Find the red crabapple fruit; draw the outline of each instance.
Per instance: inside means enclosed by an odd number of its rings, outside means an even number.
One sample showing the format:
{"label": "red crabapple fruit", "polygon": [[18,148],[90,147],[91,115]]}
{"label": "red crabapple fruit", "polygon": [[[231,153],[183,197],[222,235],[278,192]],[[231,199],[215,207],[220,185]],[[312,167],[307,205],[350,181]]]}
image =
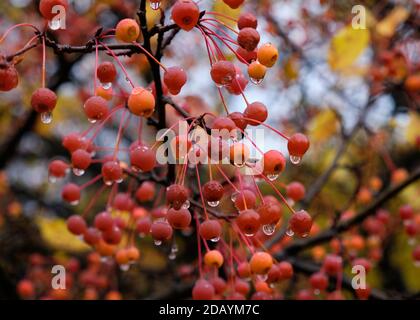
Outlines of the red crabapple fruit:
{"label": "red crabapple fruit", "polygon": [[209,240],[215,242],[219,241],[220,237],[222,233],[222,228],[220,223],[216,220],[204,220],[206,221],[202,222],[199,228],[199,233],[202,238],[206,240]]}
{"label": "red crabapple fruit", "polygon": [[235,9],[239,8],[244,2],[244,0],[224,0],[222,1],[230,7],[230,8]]}
{"label": "red crabapple fruit", "polygon": [[288,184],[286,188],[286,193],[288,197],[294,201],[299,201],[303,199],[305,195],[305,187],[299,182],[293,182],[289,184]]}
{"label": "red crabapple fruit", "polygon": [[236,75],[236,71],[235,67],[233,63],[229,61],[222,60],[215,63],[211,66],[211,70],[210,72],[212,80],[216,83],[217,86],[225,86],[230,84],[234,80]]}
{"label": "red crabapple fruit", "polygon": [[17,87],[17,86],[19,82],[19,78],[18,73],[16,69],[13,65],[7,65],[4,67],[0,67],[0,91],[9,91]]}
{"label": "red crabapple fruit", "polygon": [[114,64],[108,61],[107,61],[100,64],[97,69],[97,76],[100,82],[104,84],[106,84],[114,82],[116,78],[117,74],[117,72]]}
{"label": "red crabapple fruit", "polygon": [[71,215],[67,220],[67,227],[70,232],[75,235],[81,235],[87,230],[87,226],[86,222],[81,216],[77,215]]}
{"label": "red crabapple fruit", "polygon": [[111,230],[114,225],[114,220],[110,214],[108,212],[104,211],[96,215],[94,221],[94,226],[99,230],[103,232],[105,232]]}
{"label": "red crabapple fruit", "polygon": [[57,101],[57,97],[55,93],[51,90],[47,88],[39,88],[32,94],[31,99],[31,105],[34,110],[39,113],[47,113],[52,112],[56,105]]}
{"label": "red crabapple fruit", "polygon": [[73,183],[68,183],[63,187],[62,194],[62,198],[69,203],[73,205],[77,205],[79,203],[81,194],[81,190],[79,186]]}
{"label": "red crabapple fruit", "polygon": [[309,233],[312,227],[312,218],[305,210],[301,210],[296,212],[290,217],[289,224],[290,228],[288,231],[289,235],[291,235],[295,234],[301,237],[306,237]]}
{"label": "red crabapple fruit", "polygon": [[192,296],[194,300],[212,300],[215,294],[215,290],[212,284],[208,281],[203,279],[199,279],[195,284],[192,291]]}
{"label": "red crabapple fruit", "polygon": [[310,145],[310,143],[307,137],[301,133],[296,133],[290,137],[287,145],[290,156],[290,159],[293,164],[298,164],[301,160],[301,159],[308,149]]}
{"label": "red crabapple fruit", "polygon": [[39,10],[41,14],[44,18],[48,20],[51,20],[58,14],[52,9],[56,6],[63,6],[66,10],[68,7],[68,1],[66,0],[41,0],[39,3]]}
{"label": "red crabapple fruit", "polygon": [[197,24],[199,19],[200,13],[199,9],[197,5],[194,1],[190,0],[177,0],[177,2],[173,5],[172,10],[172,18],[175,23],[182,29],[186,31],[192,30]]}
{"label": "red crabapple fruit", "polygon": [[164,83],[172,95],[175,95],[179,94],[182,88],[185,84],[187,81],[187,77],[186,73],[182,68],[178,67],[170,67],[165,71],[163,79]]}
{"label": "red crabapple fruit", "polygon": [[149,148],[145,146],[140,146],[135,148],[130,151],[130,160],[133,171],[148,172],[154,169],[156,165],[156,154],[154,150]]}
{"label": "red crabapple fruit", "polygon": [[71,160],[73,167],[73,171],[75,175],[79,176],[83,175],[85,171],[90,165],[92,161],[91,154],[86,151],[82,149],[78,149],[72,153]]}
{"label": "red crabapple fruit", "polygon": [[167,188],[166,193],[166,197],[167,203],[173,207],[174,209],[179,210],[186,203],[188,199],[189,193],[188,189],[184,186],[179,184],[173,184]]}
{"label": "red crabapple fruit", "polygon": [[166,222],[164,221],[156,221],[152,223],[150,231],[156,245],[160,245],[163,241],[169,240],[172,237],[173,231],[172,227]]}
{"label": "red crabapple fruit", "polygon": [[184,208],[177,210],[173,208],[170,208],[167,213],[166,217],[168,222],[171,226],[172,228],[177,229],[186,229],[190,224],[192,219],[189,210]]}
{"label": "red crabapple fruit", "polygon": [[260,36],[257,30],[256,29],[247,27],[240,30],[237,39],[240,46],[248,51],[253,51],[257,47],[260,40]]}
{"label": "red crabapple fruit", "polygon": [[245,235],[249,236],[253,236],[258,230],[261,224],[260,222],[260,218],[257,212],[254,210],[249,209],[249,210],[242,211],[236,219],[236,222],[239,228]]}
{"label": "red crabapple fruit", "polygon": [[244,112],[244,114],[245,118],[249,118],[247,120],[249,125],[253,126],[257,126],[264,122],[267,119],[268,115],[267,107],[262,103],[260,102],[253,102],[247,106]]}
{"label": "red crabapple fruit", "polygon": [[256,16],[251,13],[243,13],[239,16],[237,24],[238,25],[238,29],[242,29],[247,28],[247,27],[256,29],[258,25],[258,22]]}
{"label": "red crabapple fruit", "polygon": [[54,182],[54,179],[63,178],[66,176],[69,170],[69,164],[61,160],[54,160],[49,164],[48,171],[51,182]]}
{"label": "red crabapple fruit", "polygon": [[278,175],[285,169],[286,164],[286,160],[282,153],[276,150],[270,150],[266,152],[265,152],[263,156],[263,174],[266,175],[269,180],[273,180],[277,179]]}
{"label": "red crabapple fruit", "polygon": [[114,183],[121,183],[123,180],[123,171],[118,161],[114,161],[113,160],[105,162],[102,166],[102,171],[101,169],[103,179],[105,184],[109,186],[113,184]]}
{"label": "red crabapple fruit", "polygon": [[212,207],[216,207],[219,203],[224,194],[224,188],[220,182],[213,180],[211,180],[204,184],[202,190],[203,196],[206,201],[207,201],[208,205]]}

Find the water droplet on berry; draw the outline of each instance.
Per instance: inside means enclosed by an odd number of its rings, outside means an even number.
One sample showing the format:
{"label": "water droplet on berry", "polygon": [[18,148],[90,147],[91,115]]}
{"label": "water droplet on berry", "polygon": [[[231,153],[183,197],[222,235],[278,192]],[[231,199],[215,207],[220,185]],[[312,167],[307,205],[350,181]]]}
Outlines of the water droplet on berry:
{"label": "water droplet on berry", "polygon": [[415,267],[420,268],[420,261],[415,261],[414,263]]}
{"label": "water droplet on berry", "polygon": [[122,183],[124,179],[122,178],[119,179],[115,181],[118,185],[119,184]]}
{"label": "water droplet on berry", "polygon": [[75,206],[77,206],[79,204],[79,200],[75,200],[77,201],[70,202],[70,205]]}
{"label": "water droplet on berry", "polygon": [[189,209],[190,207],[190,201],[188,200],[186,200],[182,206],[183,209]]}
{"label": "water droplet on berry", "polygon": [[162,241],[160,240],[154,240],[154,244],[157,246],[160,246],[162,243]]}
{"label": "water droplet on berry", "polygon": [[260,79],[257,79],[250,77],[250,80],[253,84],[258,85],[262,83],[263,79],[264,78]]}
{"label": "water droplet on berry", "polygon": [[320,294],[320,290],[319,289],[315,289],[314,292],[315,295],[319,295]]}
{"label": "water droplet on berry", "polygon": [[288,230],[287,228],[286,234],[287,236],[292,237],[294,236],[294,233],[292,229],[291,231],[290,227]]}
{"label": "water droplet on berry", "polygon": [[252,237],[256,234],[254,233],[245,233],[244,232],[245,236],[250,237]]}
{"label": "water droplet on berry", "polygon": [[175,260],[176,258],[176,253],[175,252],[171,252],[168,256],[168,259],[171,260]]}
{"label": "water droplet on berry", "polygon": [[297,156],[295,156],[291,155],[290,157],[290,161],[294,164],[296,165],[300,163],[301,161],[301,157]]}
{"label": "water droplet on berry", "polygon": [[416,243],[416,239],[412,237],[411,236],[408,240],[408,244],[411,246],[414,246]]}
{"label": "water droplet on berry", "polygon": [[220,201],[209,201],[207,202],[210,207],[217,207],[219,205]]}
{"label": "water droplet on berry", "polygon": [[100,259],[100,260],[102,263],[106,263],[109,259],[108,257],[104,256],[103,255]]}
{"label": "water droplet on berry", "polygon": [[85,171],[86,170],[75,168],[73,168],[73,171],[74,175],[79,176],[80,176],[84,175]]}
{"label": "water droplet on berry", "polygon": [[265,224],[267,225],[263,225],[263,233],[268,236],[272,235],[275,232],[276,226],[275,224]]}
{"label": "water droplet on berry", "polygon": [[41,113],[41,122],[45,124],[50,124],[52,121],[52,113],[50,112],[45,112]]}
{"label": "water droplet on berry", "polygon": [[216,237],[209,240],[212,242],[217,243],[220,239],[220,237]]}
{"label": "water droplet on berry", "polygon": [[121,265],[120,266],[120,270],[125,272],[129,270],[130,266],[129,264],[123,264]]}
{"label": "water droplet on berry", "polygon": [[101,84],[103,89],[105,90],[109,90],[112,86],[112,83],[110,82],[106,83],[103,83]]}
{"label": "water droplet on berry", "polygon": [[178,247],[176,243],[174,243],[171,248],[171,252],[178,252]]}
{"label": "water droplet on berry", "polygon": [[279,174],[268,174],[267,177],[270,181],[275,181],[279,176]]}
{"label": "water droplet on berry", "polygon": [[110,186],[112,186],[113,182],[112,180],[106,180],[104,181],[105,185]]}
{"label": "water droplet on berry", "polygon": [[97,119],[88,118],[89,123],[94,124],[97,122]]}
{"label": "water droplet on berry", "polygon": [[160,1],[156,2],[150,2],[150,8],[153,10],[158,10],[160,7]]}
{"label": "water droplet on berry", "polygon": [[57,178],[51,175],[49,175],[48,180],[50,183],[56,183],[57,182]]}
{"label": "water droplet on berry", "polygon": [[259,275],[257,276],[258,280],[263,281],[263,282],[267,280],[268,276],[268,274],[261,274],[263,275]]}
{"label": "water droplet on berry", "polygon": [[308,236],[310,234],[308,233],[304,233],[300,235],[302,236],[300,237],[304,238]]}
{"label": "water droplet on berry", "polygon": [[234,202],[235,202],[237,195],[238,197],[238,192],[235,192],[231,194],[231,201]]}
{"label": "water droplet on berry", "polygon": [[54,19],[48,22],[48,24],[49,28],[52,30],[56,30],[60,29],[61,24],[61,20],[59,19]]}

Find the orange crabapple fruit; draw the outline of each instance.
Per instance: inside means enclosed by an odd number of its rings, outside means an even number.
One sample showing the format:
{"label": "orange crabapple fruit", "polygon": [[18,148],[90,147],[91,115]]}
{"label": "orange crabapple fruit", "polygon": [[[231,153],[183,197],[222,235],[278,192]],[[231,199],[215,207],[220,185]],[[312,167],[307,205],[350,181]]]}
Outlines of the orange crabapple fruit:
{"label": "orange crabapple fruit", "polygon": [[418,74],[414,74],[407,77],[404,83],[404,86],[407,91],[414,92],[420,92],[420,73]]}
{"label": "orange crabapple fruit", "polygon": [[186,31],[192,30],[197,24],[199,20],[200,13],[199,9],[197,5],[194,1],[190,0],[177,0],[173,6],[171,15],[174,22],[182,29]]}
{"label": "orange crabapple fruit", "polygon": [[51,20],[58,14],[52,9],[56,6],[63,6],[66,10],[68,7],[68,1],[66,0],[41,0],[39,3],[39,10],[41,14],[44,18],[48,20]]}
{"label": "orange crabapple fruit", "polygon": [[212,284],[208,281],[204,279],[201,279],[197,280],[193,288],[192,293],[192,298],[195,300],[212,300],[215,294],[215,290]]}
{"label": "orange crabapple fruit", "polygon": [[289,155],[290,153],[292,163],[296,164],[300,162],[300,160],[306,152],[308,149],[310,145],[310,143],[308,139],[304,134],[300,133],[296,133],[289,138],[287,146],[288,147]]}
{"label": "orange crabapple fruit", "polygon": [[11,90],[17,87],[19,82],[19,78],[18,73],[16,69],[13,65],[7,65],[5,67],[1,66],[0,67],[0,91],[4,91],[6,92]]}
{"label": "orange crabapple fruit", "polygon": [[116,27],[115,34],[116,39],[122,42],[130,43],[134,41],[136,41],[140,34],[140,28],[138,24],[134,19],[127,18],[120,21],[119,22]]}
{"label": "orange crabapple fruit", "polygon": [[292,214],[292,215],[289,221],[290,230],[295,234],[301,237],[306,237],[309,233],[312,227],[312,222],[313,224],[312,217],[304,210],[300,210]]}
{"label": "orange crabapple fruit", "polygon": [[393,184],[397,184],[401,183],[405,180],[406,180],[409,174],[408,173],[404,168],[400,168],[393,170],[391,176],[391,181]]}
{"label": "orange crabapple fruit", "polygon": [[39,113],[49,112],[53,111],[56,106],[57,101],[57,97],[55,93],[51,90],[47,88],[40,88],[36,90],[35,90],[31,97],[31,105],[34,110]]}
{"label": "orange crabapple fruit", "polygon": [[273,264],[273,260],[272,256],[268,253],[264,252],[257,252],[252,255],[250,262],[250,265],[252,273],[260,275],[264,275],[268,273],[271,268]]}
{"label": "orange crabapple fruit", "polygon": [[294,201],[299,201],[303,199],[305,195],[305,187],[299,182],[294,181],[294,182],[289,183],[286,188],[286,193],[287,197],[288,197]]}
{"label": "orange crabapple fruit", "polygon": [[130,246],[126,249],[127,251],[127,255],[130,263],[136,261],[140,259],[140,252],[138,248],[134,246]]}
{"label": "orange crabapple fruit", "polygon": [[235,207],[240,211],[248,209],[252,209],[255,208],[256,202],[256,197],[255,193],[250,190],[246,189],[244,189],[235,195],[234,202]]}
{"label": "orange crabapple fruit", "polygon": [[221,60],[216,62],[211,66],[211,69],[210,74],[213,81],[219,86],[225,86],[231,83],[235,78],[236,74],[236,70],[234,65],[231,61]]}
{"label": "orange crabapple fruit", "polygon": [[238,34],[237,41],[240,46],[248,51],[252,51],[257,48],[258,45],[260,40],[260,36],[257,30],[253,28],[246,27],[246,28],[241,29]]}
{"label": "orange crabapple fruit", "polygon": [[187,77],[186,73],[182,68],[178,67],[170,67],[168,68],[167,68],[164,74],[163,80],[167,88],[172,95],[176,95],[179,94],[182,88],[185,84],[187,81]]}
{"label": "orange crabapple fruit", "polygon": [[80,235],[84,234],[87,229],[87,225],[86,222],[81,216],[77,215],[71,215],[67,220],[67,227],[70,232],[75,235]]}
{"label": "orange crabapple fruit", "polygon": [[253,236],[259,229],[261,224],[260,221],[260,217],[258,213],[254,210],[250,209],[249,210],[245,210],[240,213],[237,217],[236,219],[236,223],[239,229],[247,236]]}
{"label": "orange crabapple fruit", "polygon": [[97,69],[97,76],[100,82],[104,84],[107,83],[111,83],[115,81],[117,74],[117,72],[115,66],[112,62],[107,61],[100,64]]}
{"label": "orange crabapple fruit", "polygon": [[230,146],[229,151],[230,162],[236,166],[239,167],[243,167],[248,160],[250,156],[250,152],[249,147],[245,144],[240,142],[236,142]]}
{"label": "orange crabapple fruit", "polygon": [[178,210],[185,204],[188,199],[189,195],[189,190],[184,186],[180,184],[171,184],[166,190],[166,197],[167,203],[173,207],[174,209]]}
{"label": "orange crabapple fruit", "polygon": [[118,249],[116,253],[115,254],[115,261],[120,265],[125,265],[129,263],[129,259],[128,254],[126,249],[122,248],[123,249]]}
{"label": "orange crabapple fruit", "polygon": [[231,132],[235,131],[237,127],[234,121],[228,117],[226,117],[220,116],[214,119],[212,126],[212,130],[213,130],[217,131],[211,135],[221,137],[225,139],[227,139],[231,137]]}
{"label": "orange crabapple fruit", "polygon": [[103,98],[104,99],[108,101],[112,100],[113,96],[113,91],[112,87],[106,88],[105,88],[102,86],[98,85],[96,88],[96,95]]}
{"label": "orange crabapple fruit", "polygon": [[258,25],[258,21],[256,17],[252,13],[246,12],[248,13],[243,13],[239,16],[237,24],[238,25],[238,29],[242,29],[247,28],[247,27],[256,29]]}
{"label": "orange crabapple fruit", "polygon": [[173,208],[170,208],[167,213],[166,217],[168,222],[171,226],[172,228],[177,229],[186,229],[190,224],[192,219],[189,210],[184,208],[177,210]]}
{"label": "orange crabapple fruit", "polygon": [[262,103],[260,102],[253,102],[247,106],[244,112],[244,114],[245,118],[249,118],[247,120],[249,125],[253,126],[257,126],[264,122],[267,119],[268,115],[267,107]]}
{"label": "orange crabapple fruit", "polygon": [[224,188],[223,186],[220,182],[213,180],[207,182],[203,185],[202,192],[204,198],[209,204],[213,203],[218,202],[220,201],[224,194]]}
{"label": "orange crabapple fruit", "polygon": [[239,8],[244,2],[244,0],[224,0],[222,1],[230,7],[230,8],[235,9]]}
{"label": "orange crabapple fruit", "polygon": [[209,250],[204,256],[204,264],[210,267],[220,268],[223,264],[224,260],[223,255],[221,254],[219,250]]}
{"label": "orange crabapple fruit", "polygon": [[158,242],[155,244],[159,244],[163,241],[169,240],[172,236],[173,232],[173,230],[169,223],[168,223],[164,221],[154,221],[151,226],[150,231],[153,238],[153,239]]}
{"label": "orange crabapple fruit", "polygon": [[95,248],[96,250],[101,256],[106,257],[112,256],[116,250],[116,246],[111,244],[109,244],[106,242],[101,238],[99,242],[96,244]]}
{"label": "orange crabapple fruit", "polygon": [[139,146],[130,150],[130,160],[133,171],[148,172],[154,169],[156,165],[156,153],[153,149],[149,148],[146,146]]}
{"label": "orange crabapple fruit", "polygon": [[119,183],[123,181],[123,171],[118,161],[112,160],[103,163],[102,168],[101,170],[103,179],[106,185],[112,185],[114,182]]}
{"label": "orange crabapple fruit", "polygon": [[199,233],[202,238],[206,240],[210,240],[216,242],[219,240],[222,233],[222,227],[219,221],[215,220],[205,220],[205,221],[201,223],[199,229]]}
{"label": "orange crabapple fruit", "polygon": [[132,91],[127,102],[129,110],[134,114],[138,116],[149,117],[152,115],[155,109],[155,99],[153,95],[150,91],[140,87],[136,87],[132,89]]}
{"label": "orange crabapple fruit", "polygon": [[81,190],[79,186],[73,183],[68,183],[63,187],[62,194],[62,198],[66,201],[71,204],[78,204],[81,194]]}
{"label": "orange crabapple fruit", "polygon": [[254,61],[250,63],[248,67],[248,74],[250,78],[254,83],[258,83],[262,81],[264,78],[266,74],[267,69],[264,65],[257,61]]}
{"label": "orange crabapple fruit", "polygon": [[267,176],[271,181],[270,177],[277,177],[285,168],[286,164],[286,160],[282,153],[276,150],[270,150],[266,152],[265,152],[262,159],[263,163],[263,174]]}
{"label": "orange crabapple fruit", "polygon": [[257,56],[258,62],[265,66],[265,67],[269,68],[273,67],[276,62],[278,59],[279,54],[277,48],[275,48],[272,44],[268,43],[263,45],[259,48],[257,52]]}

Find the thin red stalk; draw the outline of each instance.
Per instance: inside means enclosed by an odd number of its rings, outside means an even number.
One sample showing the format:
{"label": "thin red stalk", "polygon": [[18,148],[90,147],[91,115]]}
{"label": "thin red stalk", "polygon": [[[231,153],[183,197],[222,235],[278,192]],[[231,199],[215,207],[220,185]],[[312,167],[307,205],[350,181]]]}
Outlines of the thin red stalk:
{"label": "thin red stalk", "polygon": [[210,11],[206,11],[206,14],[215,15],[215,16],[219,16],[232,21],[237,23],[238,21],[238,20],[231,17],[227,15],[217,12]]}
{"label": "thin red stalk", "polygon": [[254,123],[258,123],[260,125],[264,126],[278,134],[282,137],[287,140],[289,140],[289,137],[282,133],[278,130],[267,124],[257,120],[245,117],[243,118],[246,120]]}
{"label": "thin red stalk", "polygon": [[202,191],[200,177],[198,167],[198,165],[196,165],[196,174],[198,186],[201,200],[206,220],[208,219],[208,216],[206,206],[204,199],[204,197]]}
{"label": "thin red stalk", "polygon": [[263,174],[261,174],[261,175],[268,184],[270,184],[270,185],[277,194],[278,194],[282,201],[294,215],[295,212],[293,208],[292,208],[284,197],[274,184]]}
{"label": "thin red stalk", "polygon": [[201,279],[202,277],[202,265],[201,248],[201,239],[199,233],[199,222],[197,213],[195,211],[196,228],[197,244],[198,249],[198,253],[199,275]]}
{"label": "thin red stalk", "polygon": [[97,84],[98,76],[97,78],[98,62],[99,58],[98,55],[98,41],[96,37],[95,39],[95,63],[94,80],[94,94],[96,97],[97,93]]}
{"label": "thin red stalk", "polygon": [[126,120],[124,121],[123,122],[126,111],[125,109],[122,115],[118,132],[117,137],[114,154],[113,153],[113,158],[115,161],[118,153],[119,147],[120,142],[122,138],[122,134],[123,134],[130,118],[131,114],[130,113]]}
{"label": "thin red stalk", "polygon": [[89,181],[84,184],[80,186],[81,191],[82,190],[88,187],[96,182],[100,179],[101,179],[102,175],[100,174],[98,175]]}
{"label": "thin red stalk", "polygon": [[216,167],[221,174],[225,179],[232,187],[236,192],[239,192],[239,188],[238,190],[237,188],[232,182],[229,178],[220,167],[217,163],[216,166]]}
{"label": "thin red stalk", "polygon": [[103,186],[99,188],[91,199],[88,204],[84,210],[82,214],[82,217],[86,217],[88,214],[88,213],[96,202],[97,202],[99,195],[101,195],[104,190],[106,186],[107,185],[103,185]]}
{"label": "thin red stalk", "polygon": [[45,88],[46,82],[46,49],[45,40],[45,36],[43,36],[42,39],[42,88]]}
{"label": "thin red stalk", "polygon": [[30,27],[37,31],[38,32],[40,32],[38,28],[32,24],[26,23],[20,23],[22,24],[17,24],[13,26],[12,25],[9,29],[8,28],[0,39],[0,43],[4,41],[8,34],[16,28],[21,27]]}
{"label": "thin red stalk", "polygon": [[132,43],[136,46],[140,48],[143,52],[157,64],[165,71],[167,71],[167,68],[160,62],[149,52],[142,46],[138,43],[134,41]]}

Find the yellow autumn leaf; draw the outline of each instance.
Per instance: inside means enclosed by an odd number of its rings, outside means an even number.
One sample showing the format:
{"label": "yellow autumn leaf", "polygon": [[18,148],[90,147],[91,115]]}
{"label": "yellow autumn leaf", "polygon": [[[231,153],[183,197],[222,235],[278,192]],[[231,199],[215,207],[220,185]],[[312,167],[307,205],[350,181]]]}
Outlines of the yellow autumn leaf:
{"label": "yellow autumn leaf", "polygon": [[420,129],[420,116],[414,112],[410,112],[409,115],[409,122],[406,128],[405,136],[406,136],[407,141],[411,144],[415,144],[416,139],[420,134],[419,127]]}
{"label": "yellow autumn leaf", "polygon": [[38,227],[45,242],[51,247],[55,249],[60,250],[72,252],[82,252],[86,251],[91,248],[81,240],[74,235],[69,232],[67,228],[66,221],[61,218],[53,217],[37,216],[35,220]]}
{"label": "yellow autumn leaf", "polygon": [[[214,3],[213,7],[213,11],[232,18],[233,19],[238,19],[239,16],[241,11],[241,7],[234,9],[231,8],[221,0],[215,0]],[[225,18],[221,16],[217,16],[217,19],[228,25],[233,27],[237,25],[236,24],[233,20]]]}
{"label": "yellow autumn leaf", "polygon": [[353,29],[351,25],[349,25],[341,29],[332,39],[330,45],[328,56],[328,62],[332,70],[336,71],[340,71],[352,66],[357,59],[363,52],[369,44],[370,36],[369,30],[365,29]]}
{"label": "yellow autumn leaf", "polygon": [[288,80],[292,81],[297,79],[299,75],[299,59],[295,56],[291,56],[285,61],[284,66],[284,74],[287,80]]}
{"label": "yellow autumn leaf", "polygon": [[336,134],[339,128],[339,122],[335,113],[331,109],[327,109],[322,111],[312,119],[310,124],[309,129],[310,140],[316,142],[321,142],[326,140],[335,134]]}
{"label": "yellow autumn leaf", "polygon": [[376,25],[376,31],[380,36],[387,37],[392,37],[394,34],[398,26],[408,18],[410,14],[406,8],[402,6],[396,6],[389,14]]}

